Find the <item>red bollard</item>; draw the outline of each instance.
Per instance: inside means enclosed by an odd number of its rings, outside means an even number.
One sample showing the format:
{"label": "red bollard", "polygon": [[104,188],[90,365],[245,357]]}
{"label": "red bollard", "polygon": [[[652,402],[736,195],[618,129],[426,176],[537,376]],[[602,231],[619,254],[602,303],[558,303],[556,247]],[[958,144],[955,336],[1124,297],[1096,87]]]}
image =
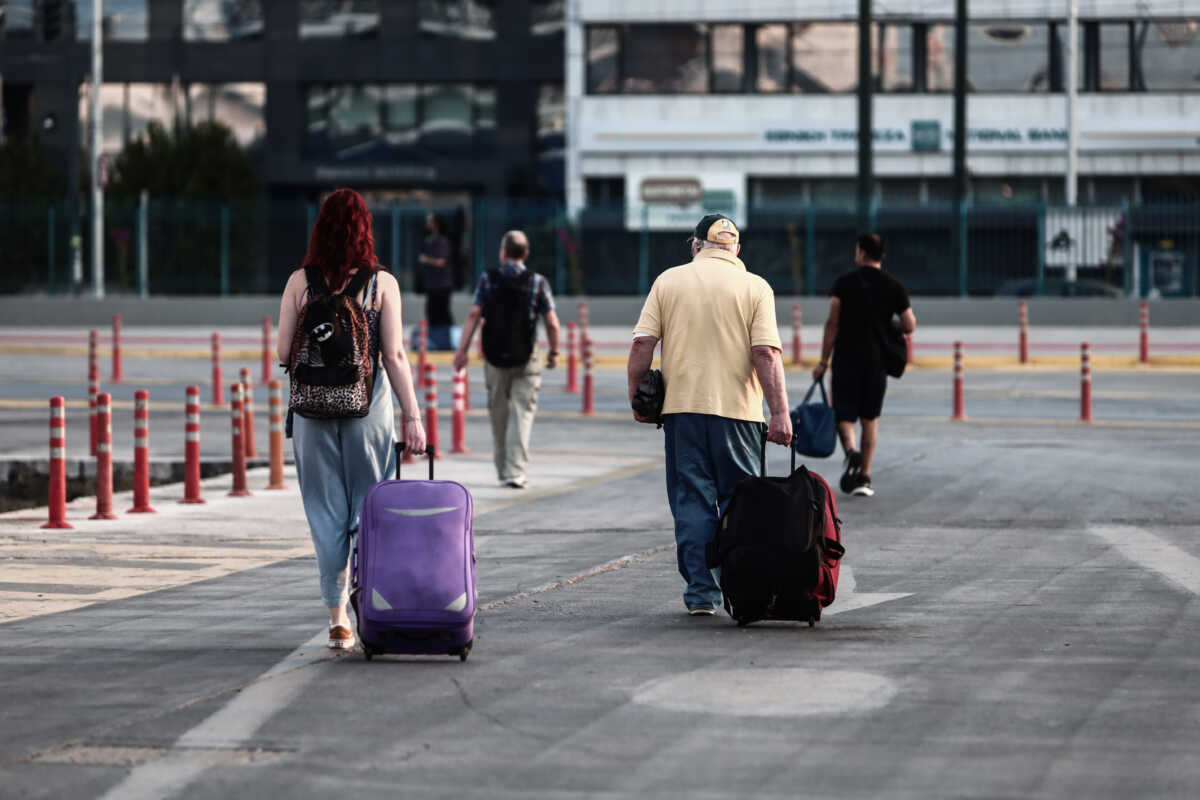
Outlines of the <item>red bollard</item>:
{"label": "red bollard", "polygon": [[97,428],[98,436],[96,460],[96,513],[89,518],[96,520],[107,520],[118,519],[112,510],[113,497],[111,401],[110,393],[99,393],[97,400]]}
{"label": "red bollard", "polygon": [[1093,420],[1092,411],[1092,383],[1090,359],[1090,346],[1089,342],[1082,342],[1081,347],[1081,421],[1090,424]]}
{"label": "red bollard", "polygon": [[427,355],[428,347],[428,321],[424,319],[419,320],[418,337],[418,354],[419,358],[418,365],[418,374],[422,376],[426,375],[426,367],[428,363]]}
{"label": "red bollard", "polygon": [[227,495],[233,497],[243,497],[250,496],[251,492],[247,489],[245,450],[242,433],[244,420],[242,404],[243,396],[243,388],[241,383],[235,383],[230,386],[231,403],[232,453],[232,489]]}
{"label": "red bollard", "polygon": [[269,389],[269,479],[268,490],[282,490],[287,488],[284,482],[283,474],[284,470],[284,417],[282,407],[282,394],[280,380],[271,380],[268,385]]}
{"label": "red bollard", "polygon": [[123,370],[121,345],[122,320],[120,315],[114,315],[112,319],[112,382],[119,383],[123,380]]}
{"label": "red bollard", "polygon": [[65,506],[66,502],[65,435],[65,401],[62,396],[50,397],[49,475],[48,521],[40,527],[46,529],[74,529],[66,520]]}
{"label": "red bollard", "polygon": [[455,372],[452,378],[452,448],[451,452],[458,454],[468,452],[465,442],[465,425],[466,411],[464,402],[465,394],[466,375],[465,370]]}
{"label": "red bollard", "polygon": [[424,380],[426,392],[425,424],[427,437],[427,446],[433,448],[435,458],[439,460],[442,456],[439,446],[438,425],[438,414],[436,376],[436,367],[431,363],[426,363],[424,367]]}
{"label": "red bollard", "polygon": [[257,453],[254,433],[253,396],[250,368],[242,367],[239,372],[240,382],[243,388],[242,403],[244,422],[242,432],[246,458],[257,458]]}
{"label": "red bollard", "polygon": [[577,342],[577,326],[575,322],[568,322],[567,327],[566,347],[567,357],[567,382],[564,390],[569,393],[579,393],[577,358],[576,352]]}
{"label": "red bollard", "polygon": [[593,358],[592,342],[585,334],[582,342],[584,375],[583,380],[582,415],[591,415],[595,414],[594,398]]}
{"label": "red bollard", "polygon": [[185,423],[185,496],[180,502],[184,504],[202,504],[206,502],[201,496],[200,482],[201,478],[200,461],[200,386],[188,386],[186,390]]}
{"label": "red bollard", "polygon": [[802,308],[798,304],[793,306],[792,313],[792,363],[797,366],[802,363],[801,336]]}
{"label": "red bollard", "polygon": [[88,396],[89,420],[89,454],[94,458],[97,454],[98,433],[97,424],[97,400],[100,390],[98,367],[98,332],[93,330],[89,332]]}
{"label": "red bollard", "polygon": [[1019,363],[1023,364],[1027,364],[1029,359],[1028,350],[1028,315],[1027,302],[1024,300],[1019,300]]}
{"label": "red bollard", "polygon": [[470,398],[470,388],[469,365],[462,369],[463,380],[462,378],[463,398],[463,403],[464,411],[468,411],[471,409]]}
{"label": "red bollard", "polygon": [[223,403],[223,380],[221,363],[220,342],[220,334],[215,332],[211,336],[212,389],[212,404],[219,405]]}
{"label": "red bollard", "polygon": [[1140,363],[1149,364],[1149,340],[1148,336],[1149,324],[1149,313],[1148,302],[1142,301],[1139,308],[1140,325],[1139,359]]}
{"label": "red bollard", "polygon": [[134,422],[134,450],[133,507],[126,513],[156,513],[149,503],[149,394],[147,390],[136,390],[135,395]]}
{"label": "red bollard", "polygon": [[261,381],[264,385],[269,384],[272,379],[272,354],[271,356],[272,321],[271,317],[262,317],[262,342],[261,365]]}
{"label": "red bollard", "polygon": [[954,368],[953,391],[953,413],[952,420],[959,421],[965,421],[963,386],[963,343],[957,340],[954,344]]}

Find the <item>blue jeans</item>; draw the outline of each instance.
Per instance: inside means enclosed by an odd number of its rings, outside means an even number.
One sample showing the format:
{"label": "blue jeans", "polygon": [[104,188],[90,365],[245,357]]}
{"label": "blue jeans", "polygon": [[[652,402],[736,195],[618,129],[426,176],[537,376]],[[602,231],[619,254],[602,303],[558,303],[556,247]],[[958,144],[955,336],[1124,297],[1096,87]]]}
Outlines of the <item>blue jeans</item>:
{"label": "blue jeans", "polygon": [[703,414],[681,413],[666,415],[664,419],[667,494],[675,525],[678,568],[687,585],[684,594],[685,605],[690,609],[720,607],[722,599],[717,577],[706,565],[705,547],[715,536],[717,524],[737,485],[743,478],[758,474],[758,461],[764,424]]}

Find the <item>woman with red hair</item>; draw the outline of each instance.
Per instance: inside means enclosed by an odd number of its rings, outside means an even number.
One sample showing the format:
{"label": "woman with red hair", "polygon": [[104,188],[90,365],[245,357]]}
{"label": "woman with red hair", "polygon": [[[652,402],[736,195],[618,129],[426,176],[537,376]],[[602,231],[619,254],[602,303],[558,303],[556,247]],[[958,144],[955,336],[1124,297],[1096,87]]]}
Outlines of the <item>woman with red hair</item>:
{"label": "woman with red hair", "polygon": [[369,411],[365,417],[329,419],[294,418],[293,437],[297,476],[317,558],[322,598],[330,613],[329,647],[343,650],[355,644],[347,609],[347,570],[351,530],[355,529],[366,490],[395,471],[393,389],[402,411],[402,439],[410,450],[422,452],[427,443],[403,341],[400,288],[394,276],[378,264],[374,248],[371,216],[361,195],[349,189],[338,189],[325,200],[313,228],[307,254],[301,267],[290,276],[281,300],[278,330],[278,355],[282,363],[289,364],[299,313],[312,295],[305,268],[317,268],[330,292],[342,292],[363,270],[371,274],[355,298],[367,320],[370,357],[376,375]]}

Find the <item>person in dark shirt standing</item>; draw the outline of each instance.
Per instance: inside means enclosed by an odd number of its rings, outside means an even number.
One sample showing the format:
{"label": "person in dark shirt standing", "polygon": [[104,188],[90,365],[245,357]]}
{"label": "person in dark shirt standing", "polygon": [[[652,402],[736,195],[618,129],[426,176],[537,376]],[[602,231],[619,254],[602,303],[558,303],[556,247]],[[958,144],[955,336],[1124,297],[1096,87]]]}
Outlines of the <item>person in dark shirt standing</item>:
{"label": "person in dark shirt standing", "polygon": [[[863,234],[858,237],[855,253],[855,269],[840,276],[833,285],[829,313],[824,331],[820,362],[813,371],[814,380],[821,380],[833,359],[832,393],[838,432],[845,454],[845,468],[839,484],[848,495],[873,496],[870,471],[878,439],[878,419],[881,414],[887,381],[879,336],[871,315],[907,334],[915,331],[916,321],[906,289],[882,269],[884,250],[882,238],[876,234]],[[856,446],[856,422],[862,422],[861,451]]]}
{"label": "person in dark shirt standing", "polygon": [[451,297],[454,286],[454,279],[451,246],[445,234],[445,223],[440,216],[430,213],[426,219],[426,235],[418,261],[423,269],[423,286],[426,296],[425,315],[430,328],[450,328],[454,323],[451,308]]}

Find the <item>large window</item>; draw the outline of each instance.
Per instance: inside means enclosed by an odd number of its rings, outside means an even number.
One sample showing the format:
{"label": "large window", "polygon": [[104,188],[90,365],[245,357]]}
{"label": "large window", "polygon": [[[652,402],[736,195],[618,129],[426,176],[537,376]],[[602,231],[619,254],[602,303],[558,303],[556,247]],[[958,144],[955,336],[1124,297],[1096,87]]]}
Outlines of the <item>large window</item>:
{"label": "large window", "polygon": [[968,32],[968,90],[978,92],[1048,92],[1050,87],[1048,26],[1044,23],[1007,23],[970,24]]}
{"label": "large window", "polygon": [[[102,151],[108,153],[118,153],[133,139],[145,134],[151,123],[158,123],[168,131],[174,130],[177,122],[183,124],[184,102],[170,84],[138,83],[104,83],[100,89],[100,100],[103,114]],[[81,147],[90,150],[89,132],[91,113],[90,91],[79,91],[79,119],[85,123],[80,125]]]}
{"label": "large window", "polygon": [[1195,91],[1200,89],[1200,19],[1138,22],[1134,47],[1134,60],[1137,77],[1136,89],[1149,91]]}
{"label": "large window", "polygon": [[757,92],[770,93],[787,91],[790,85],[790,65],[788,57],[788,26],[783,24],[767,24],[758,26],[755,32],[756,64],[757,68],[756,88]]}
{"label": "large window", "polygon": [[35,19],[34,10],[34,0],[4,0],[0,5],[0,28],[8,33],[19,32],[33,32]]}
{"label": "large window", "polygon": [[707,25],[648,25],[628,27],[623,42],[622,90],[627,93],[679,94],[707,92],[708,88],[707,42]]}
{"label": "large window", "polygon": [[619,88],[619,60],[620,54],[618,29],[614,27],[591,27],[587,33],[587,84],[589,93],[598,94],[615,93]]}
{"label": "large window", "polygon": [[792,26],[791,50],[793,74],[792,90],[805,93],[853,92],[858,83],[858,25],[849,23],[800,23]]}
{"label": "large window", "polygon": [[380,0],[301,0],[299,10],[299,36],[303,38],[350,36],[377,32],[380,25]]}
{"label": "large window", "polygon": [[565,0],[529,0],[530,25],[531,33],[535,35],[549,35],[561,33],[564,29],[564,22]]}
{"label": "large window", "polygon": [[263,0],[184,0],[183,11],[183,38],[192,41],[222,41],[258,37],[264,33],[264,23]]}
{"label": "large window", "polygon": [[420,16],[419,25],[422,32],[435,35],[474,40],[490,40],[496,38],[496,0],[420,0],[419,10]]}
{"label": "large window", "polygon": [[350,161],[382,161],[431,153],[457,153],[494,147],[496,92],[493,87],[455,84],[387,84],[312,86],[307,89],[307,148],[310,155]]}
{"label": "large window", "polygon": [[[102,32],[105,40],[120,41],[145,41],[148,37],[148,21],[147,0],[107,0],[103,3]],[[93,20],[93,0],[74,0],[76,25],[76,38],[81,41],[91,39]]]}
{"label": "large window", "polygon": [[913,28],[909,25],[883,24],[878,26],[872,38],[876,45],[874,72],[878,77],[878,89],[885,92],[911,92],[914,88],[914,75]]}
{"label": "large window", "polygon": [[712,25],[711,44],[711,92],[746,92],[745,79],[745,37],[742,25]]}
{"label": "large window", "polygon": [[192,84],[187,89],[187,118],[190,125],[205,121],[219,122],[229,128],[241,146],[246,147],[261,141],[265,135],[265,116],[264,112],[266,96],[265,83],[231,83],[227,84]]}

